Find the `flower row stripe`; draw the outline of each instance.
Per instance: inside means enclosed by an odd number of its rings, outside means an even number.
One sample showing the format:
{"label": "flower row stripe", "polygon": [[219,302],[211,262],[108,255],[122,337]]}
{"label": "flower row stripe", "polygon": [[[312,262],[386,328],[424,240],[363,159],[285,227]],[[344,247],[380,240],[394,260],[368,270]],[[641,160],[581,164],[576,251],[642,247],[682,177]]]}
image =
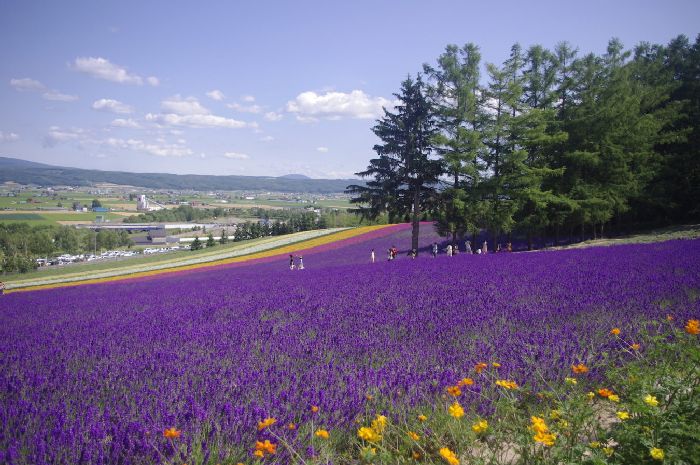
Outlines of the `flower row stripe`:
{"label": "flower row stripe", "polygon": [[318,237],[271,248],[266,250],[257,251],[232,257],[182,265],[169,266],[166,268],[135,272],[127,272],[123,274],[109,276],[48,283],[44,284],[30,285],[20,288],[8,289],[6,293],[31,291],[111,282],[177,273],[207,269],[214,267],[239,263],[268,261],[272,259],[279,258],[290,253],[305,253],[323,246],[343,246],[346,242],[354,243],[353,239],[368,235],[376,236],[372,233],[388,234],[405,225],[377,225],[348,229]]}

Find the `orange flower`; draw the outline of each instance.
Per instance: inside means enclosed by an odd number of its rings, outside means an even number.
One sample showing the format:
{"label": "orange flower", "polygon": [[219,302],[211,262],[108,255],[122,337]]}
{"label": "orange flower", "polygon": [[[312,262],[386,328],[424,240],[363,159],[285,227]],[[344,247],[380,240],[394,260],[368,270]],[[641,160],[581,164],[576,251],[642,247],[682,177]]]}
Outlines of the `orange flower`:
{"label": "orange flower", "polygon": [[606,388],[602,388],[598,390],[598,394],[602,397],[607,398],[614,394],[614,392]]}
{"label": "orange flower", "polygon": [[289,423],[287,427],[290,430],[294,430],[296,429],[296,425],[293,423]]}
{"label": "orange flower", "polygon": [[459,381],[457,385],[463,387],[470,386],[474,384],[474,383],[473,379],[469,378],[463,378],[463,379]]}
{"label": "orange flower", "polygon": [[171,427],[171,428],[164,430],[163,434],[165,438],[170,439],[175,439],[180,437],[181,433],[181,431],[176,429],[175,427]]}
{"label": "orange flower", "polygon": [[477,373],[481,373],[482,371],[488,367],[489,366],[485,363],[481,362],[476,365],[475,368],[474,368]]}
{"label": "orange flower", "polygon": [[329,433],[327,430],[323,429],[319,429],[314,433],[315,435],[316,436],[324,439],[328,439],[329,437]]}
{"label": "orange flower", "polygon": [[640,350],[641,347],[639,343],[633,343],[635,344],[631,344],[631,346],[630,346],[632,350],[636,351]]}
{"label": "orange flower", "polygon": [[367,398],[365,399],[369,401],[373,400],[373,396],[369,394],[366,394],[365,398]]}
{"label": "orange flower", "polygon": [[585,364],[581,363],[580,363],[576,365],[571,365],[571,366],[573,373],[578,374],[584,374],[588,372],[588,368]]}
{"label": "orange flower", "polygon": [[427,416],[426,416],[422,414],[418,416],[419,421],[424,422],[427,420]]}
{"label": "orange flower", "polygon": [[419,441],[420,440],[420,436],[416,433],[412,431],[408,431],[407,434],[411,439],[415,441]]}
{"label": "orange flower", "polygon": [[462,393],[459,387],[460,386],[450,386],[446,388],[447,393],[454,397],[457,397],[461,395]]}
{"label": "orange flower", "polygon": [[697,335],[700,334],[700,320],[694,319],[689,319],[685,327],[685,331],[689,334],[693,335]]}
{"label": "orange flower", "polygon": [[257,441],[256,442],[254,455],[259,457],[263,457],[265,453],[272,455],[276,453],[276,449],[277,445],[272,443],[268,440],[263,441],[265,442]]}
{"label": "orange flower", "polygon": [[674,317],[670,314],[667,314],[666,318],[668,322],[673,321]]}
{"label": "orange flower", "polygon": [[619,328],[613,328],[610,332],[610,334],[617,336],[618,335],[622,332],[621,331]]}
{"label": "orange flower", "polygon": [[319,411],[319,407],[314,405],[311,407],[311,411],[314,413],[317,413]]}
{"label": "orange flower", "polygon": [[261,431],[266,428],[272,425],[277,421],[275,418],[269,417],[258,423],[257,427],[258,431]]}

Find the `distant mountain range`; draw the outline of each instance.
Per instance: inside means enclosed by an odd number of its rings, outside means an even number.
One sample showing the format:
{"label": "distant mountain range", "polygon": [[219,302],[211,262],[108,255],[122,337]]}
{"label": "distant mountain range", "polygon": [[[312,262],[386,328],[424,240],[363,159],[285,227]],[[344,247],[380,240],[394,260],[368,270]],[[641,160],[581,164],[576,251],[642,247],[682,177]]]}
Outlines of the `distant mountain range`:
{"label": "distant mountain range", "polygon": [[224,190],[293,192],[306,193],[341,193],[349,184],[360,184],[361,181],[350,179],[313,179],[300,174],[291,174],[279,177],[248,176],[184,175],[161,173],[137,173],[114,171],[105,171],[56,166],[7,157],[0,157],[0,183],[11,181],[26,185],[55,186],[59,185],[78,186],[89,186],[98,183],[109,183],[155,189],[198,190]]}

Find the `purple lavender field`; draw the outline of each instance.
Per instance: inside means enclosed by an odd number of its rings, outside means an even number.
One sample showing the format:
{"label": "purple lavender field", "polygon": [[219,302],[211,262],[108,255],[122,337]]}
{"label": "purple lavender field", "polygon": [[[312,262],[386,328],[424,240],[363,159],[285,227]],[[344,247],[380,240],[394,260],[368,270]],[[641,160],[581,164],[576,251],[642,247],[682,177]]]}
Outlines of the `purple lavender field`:
{"label": "purple lavender field", "polygon": [[[248,461],[258,422],[268,416],[302,425],[311,419],[310,405],[321,407],[313,420],[331,429],[351,428],[356,417],[365,412],[367,393],[393,411],[431,401],[480,361],[500,361],[503,377],[536,387],[541,378],[563,377],[572,363],[594,361],[610,342],[607,333],[614,325],[631,334],[639,322],[673,313],[679,320],[700,314],[700,240],[551,252],[429,257],[425,252],[414,261],[404,255],[387,263],[384,251],[393,244],[406,248],[410,230],[399,228],[391,235],[304,254],[306,270],[291,272],[284,261],[171,275],[152,279],[12,294],[0,298],[0,464],[127,464],[160,463],[169,449],[162,430],[173,426],[183,431],[179,440],[194,452],[200,448],[203,462]],[[421,244],[427,246],[436,238],[425,226]],[[369,249],[376,248],[378,263],[369,263]]]}

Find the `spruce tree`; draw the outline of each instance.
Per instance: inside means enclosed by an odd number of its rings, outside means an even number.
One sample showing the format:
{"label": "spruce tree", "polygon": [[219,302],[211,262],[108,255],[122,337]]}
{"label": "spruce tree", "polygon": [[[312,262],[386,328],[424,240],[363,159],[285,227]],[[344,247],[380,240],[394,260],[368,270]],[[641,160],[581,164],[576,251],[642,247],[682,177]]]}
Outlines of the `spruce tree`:
{"label": "spruce tree", "polygon": [[400,93],[394,94],[399,102],[394,113],[384,108],[384,115],[372,129],[382,143],[373,146],[379,158],[372,159],[366,170],[355,174],[363,178],[371,178],[365,186],[355,185],[348,186],[347,191],[355,196],[350,201],[361,206],[355,210],[368,219],[376,219],[383,211],[387,211],[392,219],[409,217],[412,224],[412,249],[418,250],[419,223],[423,213],[434,202],[437,184],[442,171],[442,163],[432,158],[433,142],[437,129],[433,110],[424,93],[424,84],[419,73],[415,81],[409,77],[402,83]]}

